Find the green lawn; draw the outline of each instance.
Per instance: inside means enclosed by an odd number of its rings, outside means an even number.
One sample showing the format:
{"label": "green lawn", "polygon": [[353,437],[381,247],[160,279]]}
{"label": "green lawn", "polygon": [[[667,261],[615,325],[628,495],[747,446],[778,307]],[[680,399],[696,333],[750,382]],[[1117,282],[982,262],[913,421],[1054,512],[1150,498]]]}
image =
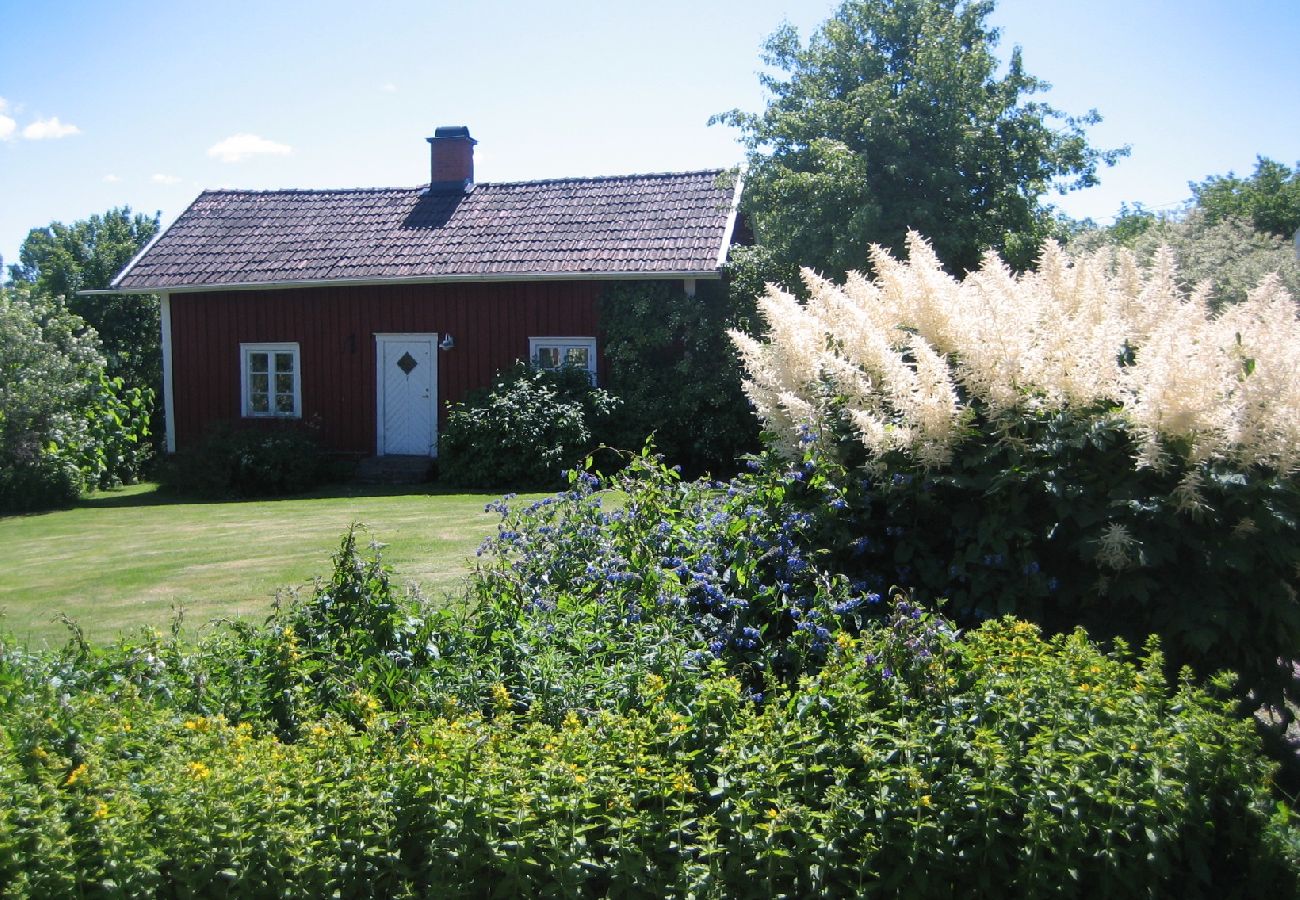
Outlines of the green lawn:
{"label": "green lawn", "polygon": [[220,503],[183,500],[147,484],[92,495],[70,510],[0,518],[0,542],[8,561],[0,570],[0,611],[5,629],[34,646],[63,642],[68,632],[56,619],[61,612],[77,620],[92,640],[109,640],[119,631],[146,625],[167,628],[173,604],[184,606],[188,631],[221,617],[265,615],[277,590],[311,584],[315,577],[327,577],[341,536],[353,521],[367,525],[401,580],[414,582],[433,595],[455,591],[481,539],[494,532],[498,516],[483,509],[496,494],[451,494],[426,488],[346,486],[300,498]]}

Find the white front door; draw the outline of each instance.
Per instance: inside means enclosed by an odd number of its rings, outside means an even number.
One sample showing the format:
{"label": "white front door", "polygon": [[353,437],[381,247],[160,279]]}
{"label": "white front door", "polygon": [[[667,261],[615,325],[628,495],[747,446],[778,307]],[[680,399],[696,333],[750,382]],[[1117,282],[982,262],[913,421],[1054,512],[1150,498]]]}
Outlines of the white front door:
{"label": "white front door", "polygon": [[433,334],[376,334],[377,388],[377,451],[379,455],[409,455],[432,456],[436,453],[437,365],[437,336]]}

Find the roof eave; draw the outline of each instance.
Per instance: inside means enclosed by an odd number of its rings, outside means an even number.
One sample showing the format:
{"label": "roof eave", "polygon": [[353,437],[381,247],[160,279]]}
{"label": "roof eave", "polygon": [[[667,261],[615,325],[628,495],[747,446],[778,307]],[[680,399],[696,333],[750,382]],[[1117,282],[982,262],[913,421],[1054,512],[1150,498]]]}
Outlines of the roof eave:
{"label": "roof eave", "polygon": [[86,295],[107,294],[197,293],[202,292],[247,290],[279,290],[299,288],[451,283],[471,283],[549,281],[605,281],[682,280],[686,279],[717,280],[723,276],[718,268],[711,269],[663,271],[563,272],[460,274],[391,278],[346,278],[261,282],[241,282],[164,285],[129,288],[116,288],[79,292]]}

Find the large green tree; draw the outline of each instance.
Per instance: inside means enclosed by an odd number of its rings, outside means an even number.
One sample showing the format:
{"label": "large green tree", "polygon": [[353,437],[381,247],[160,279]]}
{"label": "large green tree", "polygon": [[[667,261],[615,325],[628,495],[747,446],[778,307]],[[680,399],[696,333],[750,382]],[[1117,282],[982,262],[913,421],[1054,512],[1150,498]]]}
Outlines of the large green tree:
{"label": "large green tree", "polygon": [[19,263],[9,267],[10,279],[16,284],[28,284],[37,295],[64,298],[70,310],[96,330],[102,340],[110,377],[121,377],[132,386],[156,388],[161,382],[161,361],[159,339],[159,301],[155,295],[79,295],[78,291],[107,289],[114,277],[159,230],[159,217],[133,213],[125,206],[66,225],[56,221],[45,227],[32,229],[19,249]]}
{"label": "large green tree", "polygon": [[760,240],[784,262],[808,265],[836,276],[867,265],[867,247],[873,243],[900,250],[909,227],[928,235],[946,266],[957,271],[977,266],[983,250],[993,246],[1017,264],[1028,262],[1043,237],[1054,232],[1056,219],[1042,198],[1053,187],[1065,190],[1095,185],[1099,166],[1112,163],[1128,150],[1099,151],[1089,145],[1084,128],[1100,119],[1094,111],[1076,118],[1029,98],[1049,86],[1024,71],[1018,47],[1004,68],[994,52],[1000,33],[988,24],[994,0],[846,0],[805,44],[788,23],[765,43],[764,63],[779,72],[759,76],[771,97],[761,114],[732,110],[713,119],[739,128],[749,156],[745,201]]}
{"label": "large green tree", "polygon": [[1300,162],[1294,169],[1264,156],[1258,156],[1254,173],[1246,179],[1229,172],[1227,176],[1211,176],[1201,183],[1190,183],[1195,203],[1211,223],[1237,218],[1248,221],[1255,229],[1290,241],[1300,229]]}

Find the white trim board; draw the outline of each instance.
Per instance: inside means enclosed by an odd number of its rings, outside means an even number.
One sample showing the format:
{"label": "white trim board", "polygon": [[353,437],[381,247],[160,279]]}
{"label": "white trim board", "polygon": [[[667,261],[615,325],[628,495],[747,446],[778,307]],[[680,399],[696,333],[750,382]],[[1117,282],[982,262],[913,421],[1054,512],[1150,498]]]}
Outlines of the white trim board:
{"label": "white trim board", "polygon": [[175,406],[174,402],[172,340],[170,297],[169,293],[161,293],[160,298],[160,311],[163,381],[163,396],[165,427],[165,451],[173,455],[176,451]]}
{"label": "white trim board", "polygon": [[592,273],[584,272],[505,273],[497,274],[449,275],[390,278],[323,279],[297,281],[218,283],[191,285],[155,286],[144,288],[80,291],[84,295],[108,294],[191,293],[227,291],[276,290],[299,288],[453,283],[484,283],[552,281],[630,281],[698,279],[703,280],[720,280],[721,272],[712,269],[695,271],[649,272],[628,271]]}

